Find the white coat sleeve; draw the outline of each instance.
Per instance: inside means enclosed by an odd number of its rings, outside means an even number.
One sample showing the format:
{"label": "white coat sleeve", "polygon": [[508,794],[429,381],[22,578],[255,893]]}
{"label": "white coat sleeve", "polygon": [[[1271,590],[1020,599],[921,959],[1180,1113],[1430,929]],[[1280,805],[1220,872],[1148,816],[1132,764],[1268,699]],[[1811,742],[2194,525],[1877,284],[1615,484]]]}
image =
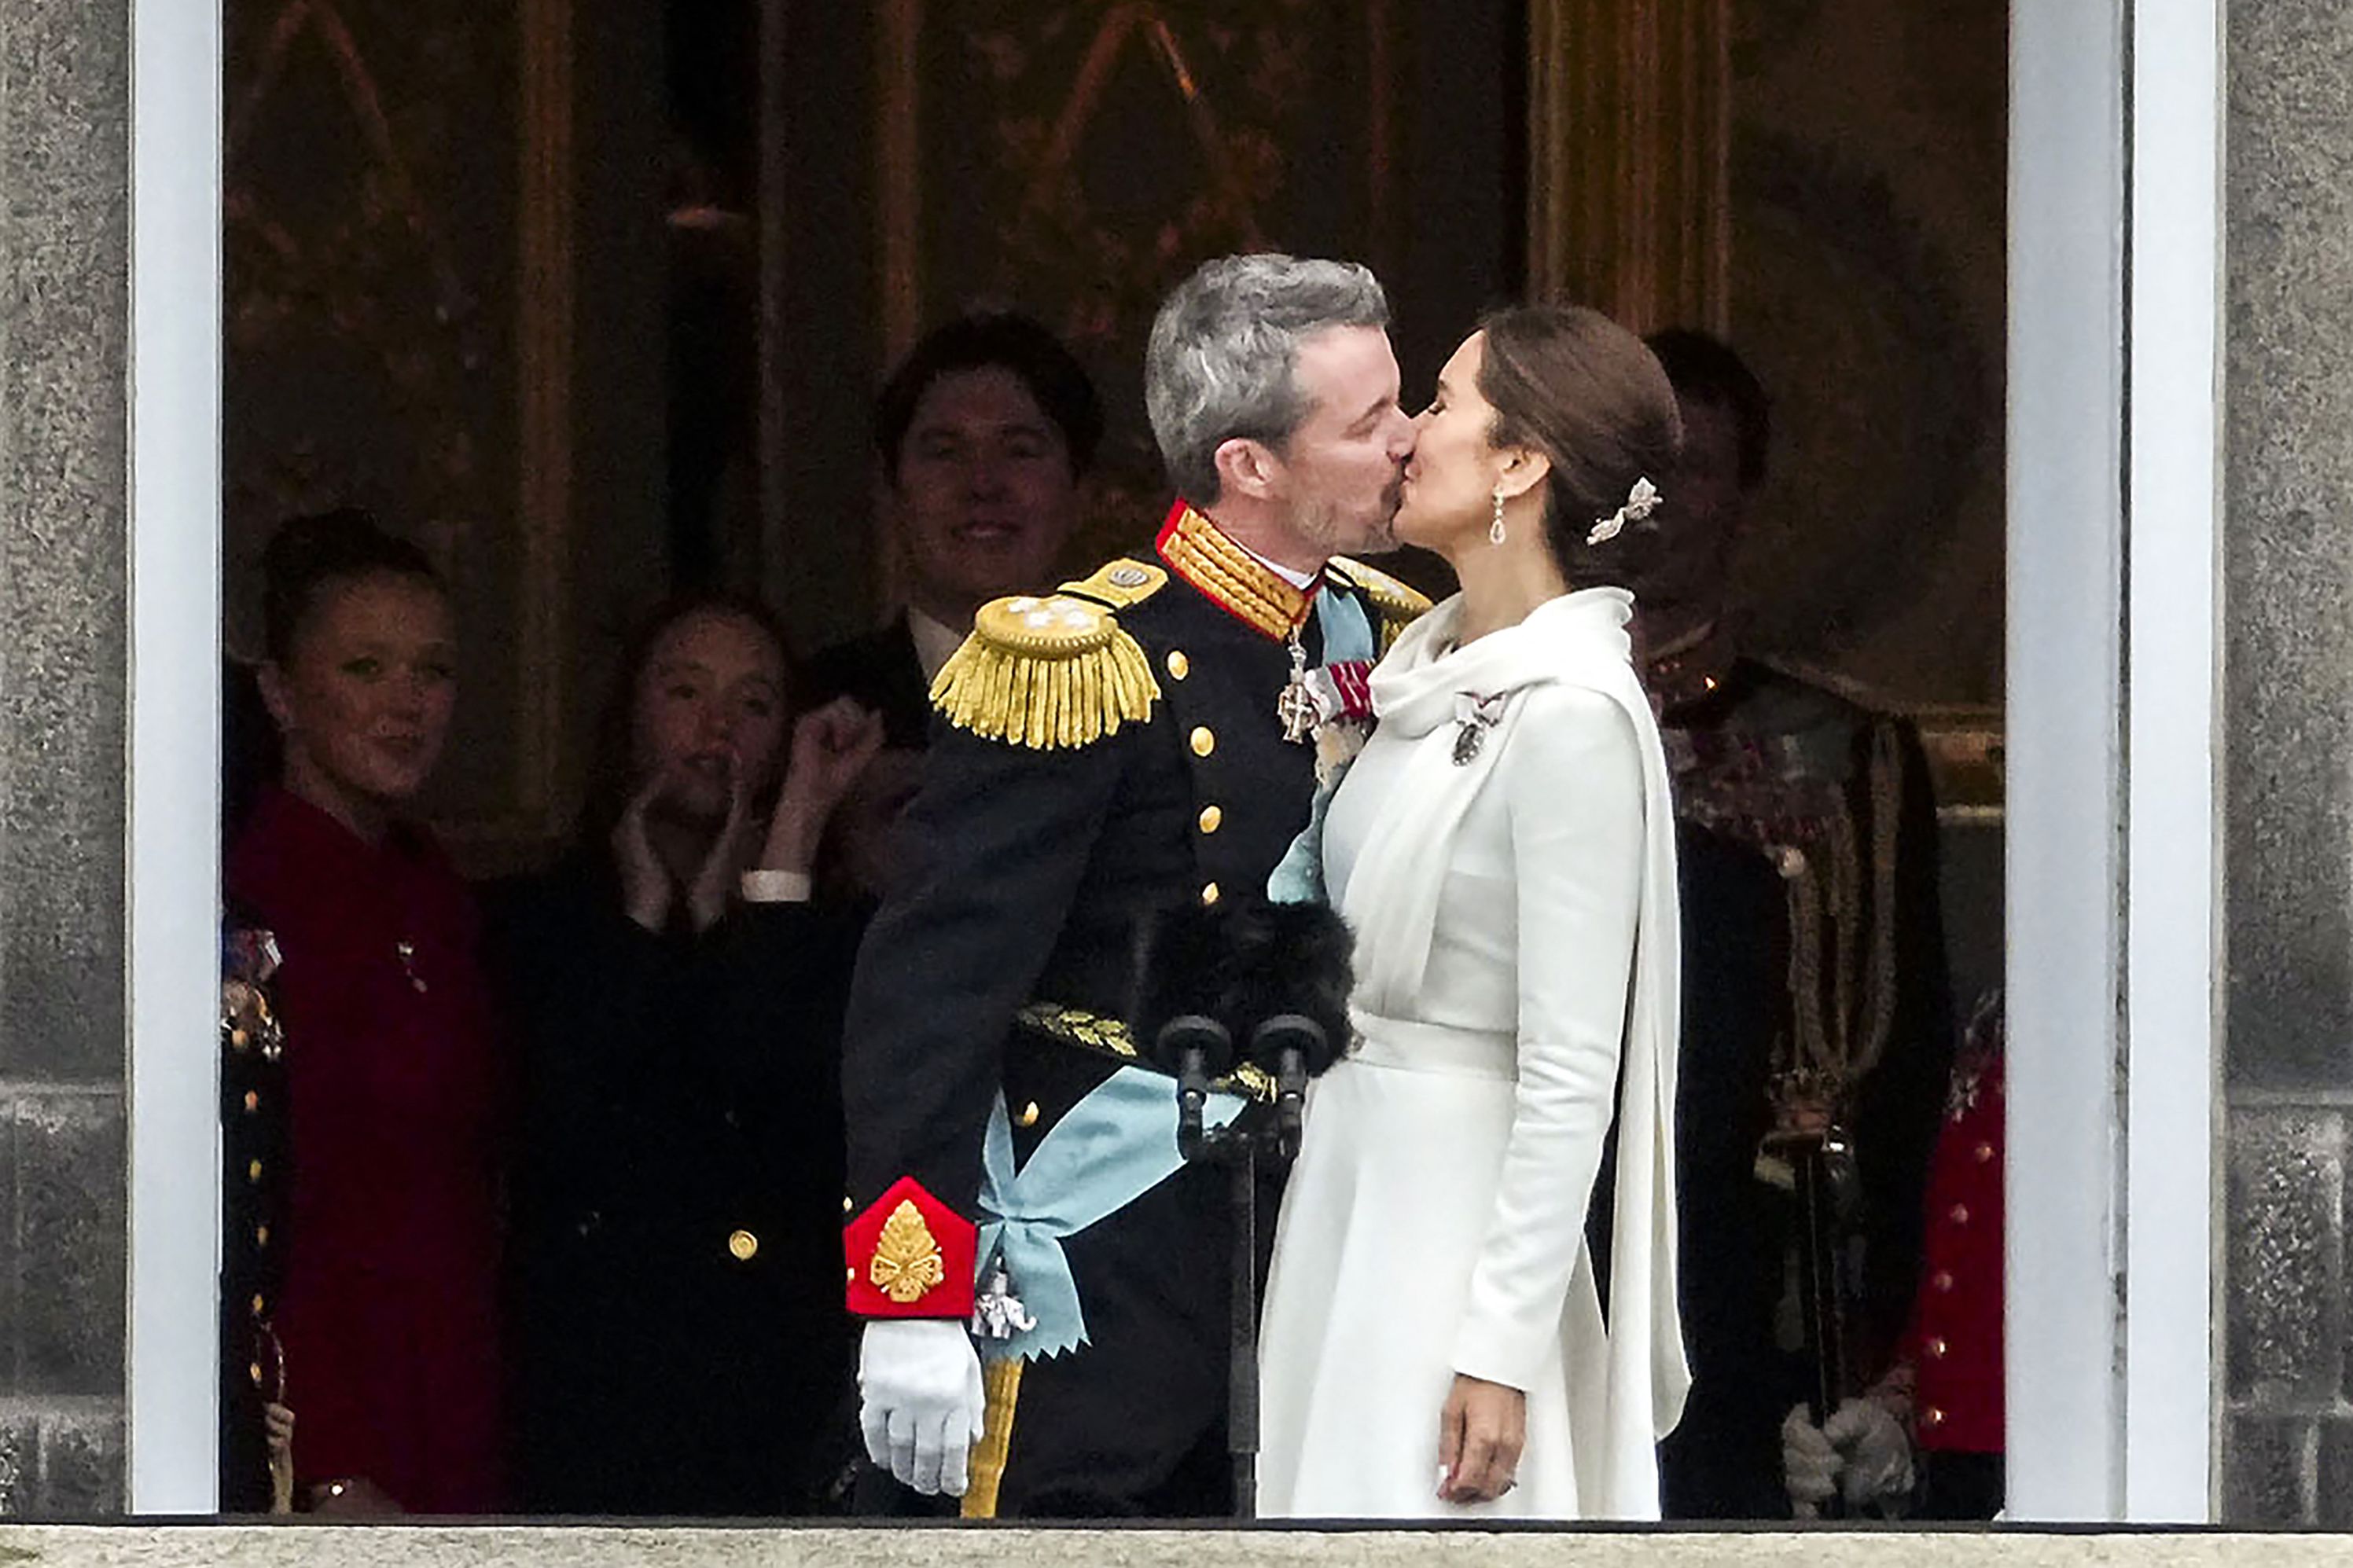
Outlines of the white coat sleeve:
{"label": "white coat sleeve", "polygon": [[1511,836],[1518,1000],[1515,1105],[1493,1210],[1488,1216],[1451,1361],[1456,1372],[1525,1390],[1546,1356],[1557,1351],[1567,1289],[1584,1241],[1587,1214],[1614,1107],[1631,977],[1645,842],[1641,762],[1632,724],[1608,698],[1580,688],[1552,687],[1534,691],[1487,787],[1504,790]]}

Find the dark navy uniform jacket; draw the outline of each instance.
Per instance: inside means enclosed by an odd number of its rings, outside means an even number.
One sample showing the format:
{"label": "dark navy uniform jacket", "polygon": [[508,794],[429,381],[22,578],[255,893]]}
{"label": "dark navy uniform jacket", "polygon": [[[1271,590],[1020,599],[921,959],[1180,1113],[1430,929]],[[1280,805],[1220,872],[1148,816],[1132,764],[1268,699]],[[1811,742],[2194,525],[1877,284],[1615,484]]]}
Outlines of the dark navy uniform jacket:
{"label": "dark navy uniform jacket", "polygon": [[[844,1052],[849,1187],[849,1280],[853,1310],[913,1316],[960,1316],[971,1311],[969,1222],[977,1215],[984,1131],[1001,1090],[1022,1162],[1070,1109],[1124,1064],[1091,1019],[1119,1020],[1130,1011],[1139,930],[1173,904],[1258,893],[1308,819],[1315,784],[1313,747],[1285,740],[1275,708],[1292,670],[1287,627],[1297,623],[1309,663],[1321,659],[1315,620],[1303,595],[1180,504],[1161,541],[1167,581],[1124,602],[1116,584],[1159,577],[1161,569],[1118,562],[1063,595],[1097,592],[1147,662],[1159,693],[1148,714],[1084,744],[1045,749],[978,735],[935,719],[922,788],[902,823],[902,880],[871,925],[859,958]],[[1223,1424],[1228,1355],[1226,1190],[1219,1172],[1186,1169],[1063,1244],[1086,1315],[1087,1344],[1023,1369],[998,1506],[1003,1513],[1074,1515],[1219,1513],[1228,1507]],[[912,1302],[884,1303],[871,1288],[878,1224],[911,1194],[948,1261],[941,1286]],[[1375,626],[1402,622],[1413,596],[1377,574],[1335,562],[1321,592],[1366,595]],[[1041,1026],[1019,1018],[1042,1004],[1060,1022]]]}

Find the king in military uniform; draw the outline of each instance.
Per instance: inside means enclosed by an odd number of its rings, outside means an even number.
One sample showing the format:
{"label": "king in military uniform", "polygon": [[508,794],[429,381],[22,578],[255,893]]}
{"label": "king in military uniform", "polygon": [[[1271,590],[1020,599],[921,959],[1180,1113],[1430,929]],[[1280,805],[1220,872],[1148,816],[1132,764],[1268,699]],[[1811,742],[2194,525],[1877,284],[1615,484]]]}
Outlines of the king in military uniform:
{"label": "king in military uniform", "polygon": [[[1149,556],[1118,560],[1053,595],[995,601],[934,684],[934,742],[901,839],[904,875],[871,927],[854,981],[844,1064],[850,1182],[847,1246],[849,1306],[866,1319],[860,1362],[864,1438],[875,1462],[917,1493],[962,1495],[966,1516],[1202,1516],[1227,1512],[1228,1218],[1222,1179],[1180,1162],[1174,1081],[1148,1068],[1124,1027],[1140,933],[1168,909],[1261,893],[1311,816],[1320,729],[1347,722],[1369,663],[1425,601],[1338,552],[1386,548],[1410,444],[1379,284],[1354,264],[1251,255],[1208,263],[1166,300],[1151,332],[1145,379],[1152,425],[1179,494]],[[1213,1096],[1212,1121],[1240,1113],[1247,1089]]]}

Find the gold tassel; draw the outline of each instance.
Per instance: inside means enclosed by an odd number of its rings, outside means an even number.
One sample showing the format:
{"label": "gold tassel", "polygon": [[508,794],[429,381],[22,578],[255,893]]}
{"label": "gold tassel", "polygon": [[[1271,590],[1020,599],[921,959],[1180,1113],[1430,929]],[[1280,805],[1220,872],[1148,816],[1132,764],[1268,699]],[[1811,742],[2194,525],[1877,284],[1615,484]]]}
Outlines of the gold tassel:
{"label": "gold tassel", "polygon": [[934,706],[952,724],[978,736],[1040,751],[1082,748],[1115,732],[1125,723],[1147,721],[1161,692],[1143,649],[1103,606],[1058,596],[1000,600],[982,608],[974,633],[941,669],[931,691]]}
{"label": "gold tassel", "polygon": [[1001,1482],[1008,1460],[1013,1423],[1024,1362],[1016,1356],[984,1363],[985,1405],[983,1435],[972,1447],[967,1487],[960,1511],[964,1519],[993,1519],[997,1517]]}

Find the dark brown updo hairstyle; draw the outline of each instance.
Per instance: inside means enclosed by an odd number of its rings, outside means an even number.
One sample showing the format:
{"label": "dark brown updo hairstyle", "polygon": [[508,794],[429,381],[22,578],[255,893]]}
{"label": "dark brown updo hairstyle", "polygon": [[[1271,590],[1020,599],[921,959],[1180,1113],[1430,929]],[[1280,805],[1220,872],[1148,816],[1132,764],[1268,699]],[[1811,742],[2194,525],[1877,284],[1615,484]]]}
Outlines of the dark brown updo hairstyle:
{"label": "dark brown updo hairstyle", "polygon": [[420,547],[383,529],[370,513],[355,507],[288,518],[271,535],[262,558],[264,640],[267,658],[282,668],[290,661],[303,628],[331,591],[380,574],[409,578],[444,593],[440,577]]}
{"label": "dark brown updo hairstyle", "polygon": [[1485,353],[1476,384],[1495,414],[1488,437],[1496,447],[1520,446],[1541,453],[1550,463],[1545,514],[1547,544],[1572,588],[1628,584],[1634,552],[1624,548],[1629,536],[1653,524],[1629,519],[1620,537],[1589,546],[1586,539],[1596,524],[1623,508],[1637,480],[1647,479],[1662,490],[1670,484],[1683,438],[1674,390],[1658,362],[1639,338],[1598,311],[1582,307],[1540,305],[1506,308],[1482,320]]}

